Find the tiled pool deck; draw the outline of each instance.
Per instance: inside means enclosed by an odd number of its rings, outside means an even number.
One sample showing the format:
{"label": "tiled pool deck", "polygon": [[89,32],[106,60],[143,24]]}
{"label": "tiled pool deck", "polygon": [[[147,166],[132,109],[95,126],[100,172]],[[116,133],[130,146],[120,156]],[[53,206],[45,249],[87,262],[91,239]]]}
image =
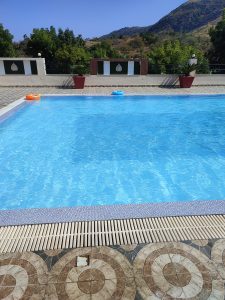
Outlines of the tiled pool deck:
{"label": "tiled pool deck", "polygon": [[[68,250],[29,252],[0,255],[0,299],[21,299],[26,300],[30,299],[63,300],[86,300],[90,299],[95,300],[157,300],[162,299],[223,300],[225,295],[224,289],[225,271],[225,239],[207,240],[170,243],[144,244],[124,246],[105,247],[83,248]],[[81,256],[87,258],[87,265],[77,266],[77,259]]]}
{"label": "tiled pool deck", "polygon": [[[224,285],[225,281],[225,238],[216,240],[208,240],[181,242],[142,244],[126,246],[95,247],[31,252],[0,254],[0,299],[45,299],[49,300],[80,299],[86,300],[91,299],[105,300],[110,299],[142,300],[176,299],[203,300],[207,299],[214,300],[221,300],[225,299]],[[2,88],[0,90],[0,109],[30,92],[45,94],[110,94],[113,88],[87,88],[82,90],[51,88]],[[127,94],[221,94],[225,94],[225,86],[212,87],[194,87],[190,89],[177,89],[150,87],[134,87],[124,88]],[[88,266],[76,266],[76,256],[83,256],[88,257]]]}
{"label": "tiled pool deck", "polygon": [[[88,87],[83,90],[63,88],[45,87],[47,88],[39,87],[27,87],[22,88],[18,87],[13,88],[5,87],[0,87],[0,108],[1,108],[18,99],[29,93],[52,94],[68,94],[73,95],[71,94],[86,95],[110,95],[112,91],[116,89],[115,87]],[[128,94],[140,95],[141,94],[160,94],[164,95],[179,94],[225,94],[225,82],[223,86],[211,86],[193,87],[190,89],[170,88],[160,87],[124,87],[123,90]]]}

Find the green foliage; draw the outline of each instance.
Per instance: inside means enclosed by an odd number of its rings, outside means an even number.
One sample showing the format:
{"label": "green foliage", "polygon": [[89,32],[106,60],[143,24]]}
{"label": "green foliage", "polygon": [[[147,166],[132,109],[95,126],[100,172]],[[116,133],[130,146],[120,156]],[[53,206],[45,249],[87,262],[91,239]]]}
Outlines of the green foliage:
{"label": "green foliage", "polygon": [[205,57],[200,57],[199,61],[198,59],[197,72],[200,74],[209,74],[210,72],[209,62],[207,58]]}
{"label": "green foliage", "polygon": [[158,37],[154,34],[149,32],[144,32],[146,33],[141,33],[140,36],[144,42],[146,46],[147,45],[148,46],[154,44],[158,41]]}
{"label": "green foliage", "polygon": [[191,66],[188,62],[184,64],[185,65],[180,66],[180,73],[186,76],[189,76],[192,71],[196,71],[197,67],[197,65],[192,64]]}
{"label": "green foliage", "polygon": [[212,48],[209,54],[210,58],[212,62],[217,63],[225,64],[225,11],[224,9],[222,19],[221,21],[217,23],[216,27],[211,29],[209,32],[211,39],[212,44]]}
{"label": "green foliage", "polygon": [[[74,69],[75,65],[82,65],[87,68],[90,59],[90,55],[89,54],[84,48],[78,47],[74,45],[67,45],[65,44],[60,48],[56,51],[55,58],[58,63],[58,69],[63,73],[69,74],[75,72]],[[87,71],[83,71],[84,74]]]}
{"label": "green foliage", "polygon": [[61,47],[65,45],[71,45],[81,47],[85,47],[85,41],[83,40],[81,35],[78,35],[76,38],[72,30],[67,29],[64,31],[60,28],[58,31],[57,41],[58,47]]}
{"label": "green foliage", "polygon": [[36,57],[39,52],[46,60],[46,67],[48,73],[72,73],[75,64],[82,64],[85,66],[87,66],[90,56],[85,47],[85,42],[80,35],[75,36],[72,30],[67,29],[63,30],[61,28],[57,31],[52,25],[48,30],[48,28],[34,29],[30,37],[27,41],[26,52],[29,55]]}
{"label": "green foliage", "polygon": [[17,54],[18,57],[22,57],[26,56],[27,42],[28,44],[29,39],[26,34],[25,36],[24,34],[23,40],[19,42],[15,43],[14,44]]}
{"label": "green foliage", "polygon": [[73,74],[83,75],[87,73],[88,68],[87,65],[75,65],[73,69]]}
{"label": "green foliage", "polygon": [[26,51],[27,54],[37,58],[39,52],[40,53],[41,53],[44,58],[45,56],[46,60],[52,60],[54,57],[57,47],[57,36],[55,28],[51,25],[50,29],[46,28],[37,29],[33,29],[32,33],[28,39]]}
{"label": "green foliage", "polygon": [[119,52],[114,48],[112,46],[111,42],[106,40],[103,40],[103,41],[95,45],[90,48],[90,52],[92,56],[92,57],[97,58],[117,58],[121,56]]}
{"label": "green foliage", "polygon": [[12,57],[16,56],[16,52],[13,43],[13,35],[10,34],[9,30],[5,29],[1,23],[0,26],[0,57]]}
{"label": "green foliage", "polygon": [[174,41],[166,41],[161,45],[154,48],[150,51],[148,55],[151,66],[151,73],[168,73],[172,74],[183,73],[183,66],[185,66],[193,54],[195,54],[198,60],[198,63],[200,67],[201,72],[208,73],[207,67],[208,63],[202,52],[194,47],[189,45],[185,45],[181,44],[178,40]]}

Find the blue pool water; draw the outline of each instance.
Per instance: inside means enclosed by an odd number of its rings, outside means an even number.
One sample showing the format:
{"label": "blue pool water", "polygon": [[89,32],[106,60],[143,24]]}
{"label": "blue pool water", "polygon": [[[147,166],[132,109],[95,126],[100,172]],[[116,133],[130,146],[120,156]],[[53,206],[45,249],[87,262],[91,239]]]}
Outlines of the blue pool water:
{"label": "blue pool water", "polygon": [[39,102],[29,103],[0,124],[0,209],[59,207],[96,205],[125,204],[202,200],[225,199],[225,96],[164,96],[88,97],[45,97]]}

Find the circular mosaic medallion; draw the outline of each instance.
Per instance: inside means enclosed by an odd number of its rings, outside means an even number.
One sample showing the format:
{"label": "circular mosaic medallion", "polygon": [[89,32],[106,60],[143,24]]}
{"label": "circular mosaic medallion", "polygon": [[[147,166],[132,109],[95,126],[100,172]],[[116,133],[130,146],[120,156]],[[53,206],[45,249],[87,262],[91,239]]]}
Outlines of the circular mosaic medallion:
{"label": "circular mosaic medallion", "polygon": [[[133,276],[132,269],[127,259],[117,251],[108,247],[101,247],[92,249],[89,248],[75,249],[64,255],[52,268],[50,276],[50,283],[54,283],[55,293],[53,288],[52,290],[55,294],[62,295],[63,299],[87,299],[91,295],[91,299],[127,299],[131,300],[134,299],[136,292]],[[89,265],[81,267],[76,267],[76,256],[84,256],[89,257]]]}
{"label": "circular mosaic medallion", "polygon": [[225,279],[225,239],[221,239],[217,241],[216,241],[212,249],[211,255],[211,259],[217,264],[217,269],[223,279]]}
{"label": "circular mosaic medallion", "polygon": [[139,293],[142,295],[143,299],[187,299],[191,300],[200,299],[206,299],[215,296],[213,299],[223,299],[224,295],[224,290],[223,283],[216,279],[216,271],[207,257],[199,251],[194,248],[183,243],[160,243],[158,244],[150,244],[144,247],[138,254],[134,262],[134,272],[136,275],[136,281]]}
{"label": "circular mosaic medallion", "polygon": [[[183,287],[187,285],[188,285],[191,280],[191,273],[188,271],[189,270],[180,264],[170,262],[172,263],[168,263],[163,269],[163,274],[166,280],[173,285],[179,287]],[[181,270],[179,274],[177,274],[177,269]],[[170,276],[173,275],[175,276]]]}
{"label": "circular mosaic medallion", "polygon": [[43,297],[45,293],[45,289],[44,284],[48,283],[47,282],[47,268],[43,260],[37,255],[33,253],[25,253],[16,255],[14,254],[0,255],[0,299],[38,299],[35,297]]}

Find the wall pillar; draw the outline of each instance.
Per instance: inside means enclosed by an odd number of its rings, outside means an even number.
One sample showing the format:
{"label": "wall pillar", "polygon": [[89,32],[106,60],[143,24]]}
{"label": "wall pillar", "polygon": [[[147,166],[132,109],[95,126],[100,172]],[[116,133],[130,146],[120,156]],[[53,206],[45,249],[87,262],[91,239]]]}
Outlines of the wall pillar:
{"label": "wall pillar", "polygon": [[5,75],[5,73],[4,62],[0,60],[0,75]]}
{"label": "wall pillar", "polygon": [[24,67],[25,75],[32,75],[31,66],[30,61],[26,60],[23,61]]}
{"label": "wall pillar", "polygon": [[110,61],[104,61],[103,68],[103,75],[110,75]]}
{"label": "wall pillar", "polygon": [[46,71],[45,58],[35,58],[37,65],[37,72],[39,76],[46,75]]}
{"label": "wall pillar", "polygon": [[147,75],[148,73],[148,60],[146,59],[142,59],[140,62],[140,75]]}
{"label": "wall pillar", "polygon": [[128,74],[126,75],[134,75],[134,61],[128,61]]}
{"label": "wall pillar", "polygon": [[97,59],[92,59],[90,65],[90,74],[93,75],[97,75],[98,71],[98,63]]}

